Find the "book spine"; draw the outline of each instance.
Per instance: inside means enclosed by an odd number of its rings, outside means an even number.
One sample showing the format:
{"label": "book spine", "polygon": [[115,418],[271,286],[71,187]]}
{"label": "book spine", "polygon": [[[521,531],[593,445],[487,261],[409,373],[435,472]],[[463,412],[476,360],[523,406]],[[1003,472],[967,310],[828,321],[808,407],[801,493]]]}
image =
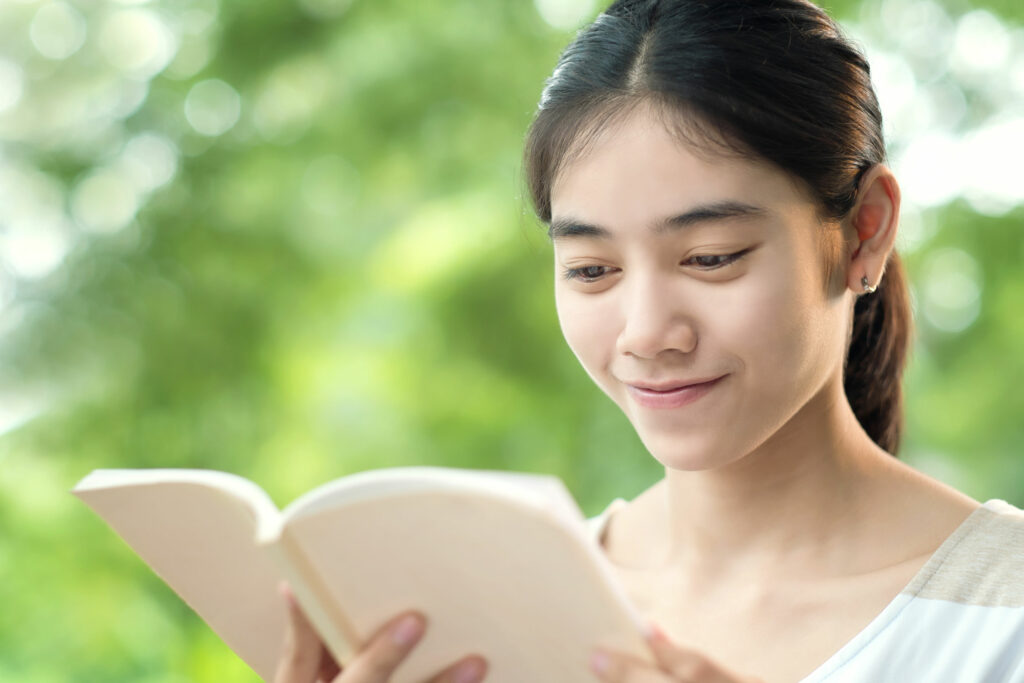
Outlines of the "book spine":
{"label": "book spine", "polygon": [[361,644],[359,638],[335,601],[331,599],[328,589],[306,556],[300,545],[291,540],[285,531],[275,541],[268,544],[268,549],[284,576],[304,613],[340,666],[344,667],[355,657]]}

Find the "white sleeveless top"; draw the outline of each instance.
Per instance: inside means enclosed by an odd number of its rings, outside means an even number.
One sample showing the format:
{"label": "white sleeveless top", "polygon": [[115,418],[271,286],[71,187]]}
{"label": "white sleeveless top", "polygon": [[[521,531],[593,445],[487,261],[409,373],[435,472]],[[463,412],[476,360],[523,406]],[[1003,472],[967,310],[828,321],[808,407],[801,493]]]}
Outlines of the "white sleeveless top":
{"label": "white sleeveless top", "polygon": [[[859,633],[800,683],[1024,683],[1024,511],[1002,500],[993,498],[975,510],[939,547],[905,588]],[[617,497],[598,515],[587,521],[599,545],[610,516],[627,502]]]}

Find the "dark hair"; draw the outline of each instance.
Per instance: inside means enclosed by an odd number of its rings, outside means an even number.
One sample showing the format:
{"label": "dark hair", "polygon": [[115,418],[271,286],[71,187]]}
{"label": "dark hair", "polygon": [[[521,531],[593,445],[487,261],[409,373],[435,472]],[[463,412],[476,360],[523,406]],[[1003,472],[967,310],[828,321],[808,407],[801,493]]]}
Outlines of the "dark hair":
{"label": "dark hair", "polygon": [[[641,103],[653,104],[670,126],[689,143],[768,161],[804,183],[818,203],[823,227],[845,217],[856,203],[858,184],[865,171],[885,160],[881,113],[871,83],[868,63],[823,10],[804,0],[618,0],[579,33],[562,54],[553,74],[548,80],[526,139],[524,159],[529,192],[537,215],[545,224],[551,221],[550,190],[561,168],[590,144],[600,132]],[[912,329],[907,286],[900,261],[894,250],[876,292],[857,298],[844,373],[844,386],[848,400],[863,428],[879,446],[895,456],[899,447],[903,421],[901,380]],[[838,264],[839,235],[823,228],[823,238],[832,245],[827,274]]]}

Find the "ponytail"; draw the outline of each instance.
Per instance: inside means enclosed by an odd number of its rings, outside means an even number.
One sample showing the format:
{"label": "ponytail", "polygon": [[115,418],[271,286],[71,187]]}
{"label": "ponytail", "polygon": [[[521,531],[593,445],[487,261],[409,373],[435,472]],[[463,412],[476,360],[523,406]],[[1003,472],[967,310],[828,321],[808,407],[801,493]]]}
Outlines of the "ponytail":
{"label": "ponytail", "polygon": [[844,387],[847,398],[860,424],[876,444],[894,456],[898,454],[903,428],[903,402],[902,379],[912,333],[912,319],[907,282],[901,260],[894,250],[889,256],[883,277],[875,292],[859,296],[855,305],[850,344],[848,350],[844,375]]}

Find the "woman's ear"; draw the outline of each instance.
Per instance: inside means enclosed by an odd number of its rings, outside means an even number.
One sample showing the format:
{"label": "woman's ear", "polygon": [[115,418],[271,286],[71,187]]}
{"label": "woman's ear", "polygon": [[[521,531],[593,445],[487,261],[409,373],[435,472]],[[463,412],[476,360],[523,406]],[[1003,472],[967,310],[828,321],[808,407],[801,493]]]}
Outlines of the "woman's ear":
{"label": "woman's ear", "polygon": [[895,244],[900,208],[900,191],[895,176],[885,165],[877,164],[864,173],[859,184],[857,200],[849,216],[852,238],[857,242],[851,254],[847,274],[847,286],[858,295],[866,292],[861,278],[866,278],[868,286],[875,288],[881,280],[887,259]]}

